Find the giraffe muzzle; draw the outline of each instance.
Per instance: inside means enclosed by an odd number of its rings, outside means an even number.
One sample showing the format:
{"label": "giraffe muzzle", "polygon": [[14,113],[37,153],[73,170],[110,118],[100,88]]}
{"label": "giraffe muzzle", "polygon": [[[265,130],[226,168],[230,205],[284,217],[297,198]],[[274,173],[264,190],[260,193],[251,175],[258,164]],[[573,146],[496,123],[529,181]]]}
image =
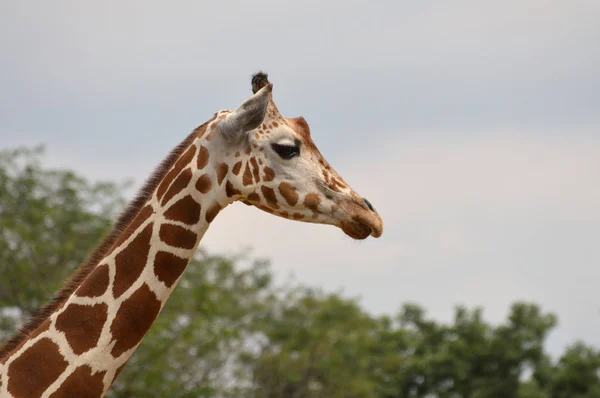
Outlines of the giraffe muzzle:
{"label": "giraffe muzzle", "polygon": [[372,204],[364,198],[360,199],[357,198],[352,200],[346,200],[341,204],[347,215],[340,223],[339,225],[343,232],[354,239],[360,240],[365,239],[370,236],[378,239],[383,234],[383,222],[380,216],[375,210]]}

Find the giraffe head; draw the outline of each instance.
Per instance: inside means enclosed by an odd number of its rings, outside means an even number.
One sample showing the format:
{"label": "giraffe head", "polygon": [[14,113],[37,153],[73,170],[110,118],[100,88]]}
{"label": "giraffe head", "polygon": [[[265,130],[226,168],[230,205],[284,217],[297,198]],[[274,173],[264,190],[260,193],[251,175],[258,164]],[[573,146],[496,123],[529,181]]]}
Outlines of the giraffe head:
{"label": "giraffe head", "polygon": [[220,150],[220,158],[227,160],[216,167],[217,173],[227,177],[219,177],[219,183],[225,184],[227,196],[232,201],[238,200],[267,212],[293,220],[334,225],[339,227],[349,236],[355,239],[364,239],[369,236],[378,237],[382,234],[383,221],[369,201],[355,192],[331,166],[320,152],[311,137],[310,128],[303,117],[286,118],[280,114],[272,98],[273,84],[268,82],[266,73],[258,73],[252,77],[252,86],[254,94],[233,111],[221,111],[208,128],[209,136],[218,136],[211,151]]}

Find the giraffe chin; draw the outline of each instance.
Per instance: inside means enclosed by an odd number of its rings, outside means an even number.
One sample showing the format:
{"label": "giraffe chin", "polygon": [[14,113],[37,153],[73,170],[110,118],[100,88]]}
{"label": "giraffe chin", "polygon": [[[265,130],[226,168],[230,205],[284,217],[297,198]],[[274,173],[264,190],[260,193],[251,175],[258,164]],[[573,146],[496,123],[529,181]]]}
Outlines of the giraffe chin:
{"label": "giraffe chin", "polygon": [[349,221],[342,221],[339,226],[345,234],[354,239],[359,240],[363,240],[371,236],[378,239],[382,234],[382,224],[381,220],[377,215],[373,216],[363,216],[359,215],[354,217]]}
{"label": "giraffe chin", "polygon": [[359,240],[363,240],[371,236],[372,232],[371,228],[368,226],[359,222],[348,222],[344,221],[340,223],[340,227],[345,234],[354,239]]}

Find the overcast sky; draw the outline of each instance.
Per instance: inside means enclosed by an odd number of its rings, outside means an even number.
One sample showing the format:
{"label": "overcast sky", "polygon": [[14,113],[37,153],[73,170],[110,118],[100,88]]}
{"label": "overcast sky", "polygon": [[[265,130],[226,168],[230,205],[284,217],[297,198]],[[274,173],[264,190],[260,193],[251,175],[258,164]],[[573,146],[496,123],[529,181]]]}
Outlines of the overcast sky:
{"label": "overcast sky", "polygon": [[522,299],[536,302],[559,316],[560,326],[548,342],[553,354],[577,338],[600,347],[600,25],[600,4],[597,0],[395,1],[254,2],[143,1],[30,1],[0,2],[0,147],[46,143],[48,165],[70,168],[89,178],[121,181],[132,177],[138,187],[159,161],[195,127],[221,109],[232,109],[250,94],[249,76],[260,69],[267,71],[274,86],[274,98],[285,116],[305,116],[322,153],[358,192],[369,198],[385,219],[384,235],[379,240],[353,241],[336,228],[282,220],[243,205],[233,205],[220,215],[201,244],[216,254],[251,247],[255,256],[267,257],[281,280],[292,271],[300,282],[361,297],[361,302],[374,313],[393,313],[406,300],[424,305],[436,319],[450,320],[455,305],[483,306],[487,320],[502,321],[511,303]]}

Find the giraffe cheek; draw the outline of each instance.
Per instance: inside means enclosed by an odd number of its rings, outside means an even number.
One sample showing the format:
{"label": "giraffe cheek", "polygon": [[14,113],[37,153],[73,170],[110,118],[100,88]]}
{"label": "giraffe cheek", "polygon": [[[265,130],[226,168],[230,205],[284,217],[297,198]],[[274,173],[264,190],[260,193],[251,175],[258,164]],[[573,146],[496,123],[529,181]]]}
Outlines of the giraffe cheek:
{"label": "giraffe cheek", "polygon": [[253,183],[253,179],[251,169],[249,163],[250,162],[246,163],[244,174],[243,172],[242,182],[244,186],[248,186],[252,184]]}
{"label": "giraffe cheek", "polygon": [[269,182],[275,179],[275,172],[270,167],[266,166],[263,170],[263,179],[265,182]]}
{"label": "giraffe cheek", "polygon": [[298,203],[299,196],[296,190],[295,186],[285,181],[280,183],[278,188],[280,193],[289,205],[293,207]]}
{"label": "giraffe cheek", "polygon": [[263,185],[262,187],[261,185],[261,190],[265,199],[270,207],[274,209],[278,209],[279,207],[278,203],[277,202],[277,198],[274,190],[271,188]]}

